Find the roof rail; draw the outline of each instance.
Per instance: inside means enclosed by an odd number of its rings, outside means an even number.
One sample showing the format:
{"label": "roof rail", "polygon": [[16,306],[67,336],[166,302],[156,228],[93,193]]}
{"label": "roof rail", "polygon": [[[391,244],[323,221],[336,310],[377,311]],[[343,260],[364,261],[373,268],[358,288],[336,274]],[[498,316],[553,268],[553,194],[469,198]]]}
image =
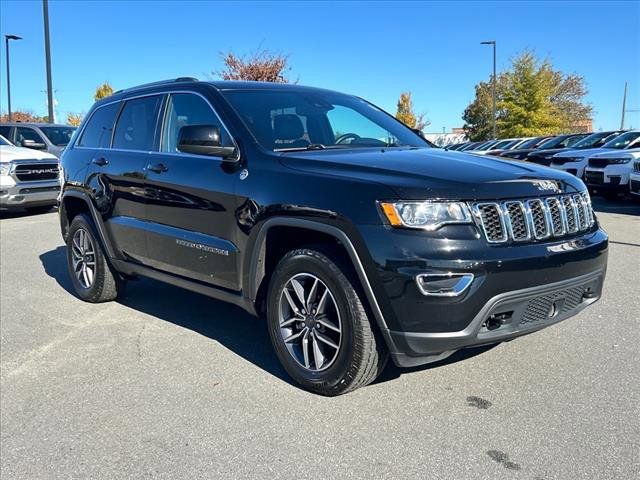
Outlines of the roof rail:
{"label": "roof rail", "polygon": [[170,79],[154,82],[149,83],[123,89],[114,92],[114,94],[117,94],[134,90],[150,87],[179,82],[197,82],[199,79],[192,77],[179,77],[174,79]]}

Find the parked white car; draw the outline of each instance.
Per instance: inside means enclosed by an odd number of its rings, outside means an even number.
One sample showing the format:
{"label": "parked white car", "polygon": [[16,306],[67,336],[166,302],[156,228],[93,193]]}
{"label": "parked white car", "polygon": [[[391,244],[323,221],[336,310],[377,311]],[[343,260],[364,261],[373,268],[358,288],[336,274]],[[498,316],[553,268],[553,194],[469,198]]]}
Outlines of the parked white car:
{"label": "parked white car", "polygon": [[620,193],[626,193],[629,189],[630,175],[636,160],[640,160],[640,148],[635,148],[622,151],[615,151],[603,153],[591,156],[585,169],[585,181],[588,186],[596,189],[606,195],[616,195]]}
{"label": "parked white car", "polygon": [[47,152],[20,147],[16,147],[0,135],[0,210],[26,209],[35,212],[46,211],[56,204],[60,186],[58,177],[59,173],[59,165],[57,157]]}
{"label": "parked white car", "polygon": [[552,158],[550,167],[553,168],[566,171],[580,178],[584,178],[584,173],[589,157],[614,150],[624,150],[636,147],[640,145],[640,130],[630,130],[619,135],[609,141],[599,148],[579,150],[569,150],[557,153]]}
{"label": "parked white car", "polygon": [[640,160],[635,160],[633,164],[633,168],[630,174],[630,193],[639,197],[640,197]]}

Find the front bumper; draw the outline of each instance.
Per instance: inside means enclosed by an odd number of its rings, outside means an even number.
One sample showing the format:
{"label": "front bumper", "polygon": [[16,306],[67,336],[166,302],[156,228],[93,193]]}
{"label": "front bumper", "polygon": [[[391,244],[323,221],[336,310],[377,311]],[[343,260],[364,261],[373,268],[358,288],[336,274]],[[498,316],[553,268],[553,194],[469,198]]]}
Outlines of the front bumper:
{"label": "front bumper", "polygon": [[60,188],[58,180],[33,182],[23,182],[17,183],[10,177],[4,176],[0,178],[0,209],[7,210],[52,205],[57,204],[57,198]]}
{"label": "front bumper", "polygon": [[630,170],[629,165],[622,164],[624,165],[610,165],[605,168],[599,168],[587,167],[585,171],[585,183],[591,187],[607,190],[615,190],[626,191],[628,187]]}
{"label": "front bumper", "polygon": [[634,172],[630,174],[630,192],[631,194],[640,196],[640,173],[638,173]]}
{"label": "front bumper", "polygon": [[[372,227],[361,227],[362,236],[366,241],[376,271],[369,274],[387,329],[386,339],[395,363],[400,366],[413,366],[431,362],[447,356],[461,348],[504,341],[543,328],[573,315],[599,298],[606,269],[608,240],[606,233],[596,227],[582,234],[548,241],[508,246],[493,246],[474,236],[474,226],[452,226],[430,236],[421,232]],[[434,297],[424,295],[416,282],[416,275],[449,273],[472,274],[474,278],[470,286],[458,296]],[[558,302],[552,315],[521,324],[531,301],[534,309],[537,301],[551,308],[550,297]],[[485,324],[491,315],[509,313],[497,328]],[[578,301],[585,294],[585,301]]]}
{"label": "front bumper", "polygon": [[429,333],[389,332],[396,349],[392,354],[395,363],[400,366],[409,367],[443,359],[462,348],[496,343],[510,340],[537,331],[573,316],[599,299],[601,295],[605,272],[601,270],[587,275],[546,285],[508,292],[495,296],[482,308],[465,329],[457,332]]}
{"label": "front bumper", "polygon": [[550,167],[555,169],[564,171],[573,175],[579,178],[583,178],[586,162],[568,162],[560,164],[552,162]]}

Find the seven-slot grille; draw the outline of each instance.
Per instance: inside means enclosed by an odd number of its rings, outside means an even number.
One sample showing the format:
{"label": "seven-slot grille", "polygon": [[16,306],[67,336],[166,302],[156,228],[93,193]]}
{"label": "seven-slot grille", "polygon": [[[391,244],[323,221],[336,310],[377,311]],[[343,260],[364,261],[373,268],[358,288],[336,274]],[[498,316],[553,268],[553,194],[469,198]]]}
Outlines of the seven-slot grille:
{"label": "seven-slot grille", "polygon": [[473,211],[489,243],[521,242],[535,240],[542,240],[552,237],[560,237],[588,230],[595,222],[588,194],[584,193],[538,199],[518,200],[499,202],[480,202],[473,204]]}
{"label": "seven-slot grille", "polygon": [[20,181],[35,181],[54,180],[58,178],[59,168],[57,163],[20,163],[15,166],[13,173],[16,179]]}

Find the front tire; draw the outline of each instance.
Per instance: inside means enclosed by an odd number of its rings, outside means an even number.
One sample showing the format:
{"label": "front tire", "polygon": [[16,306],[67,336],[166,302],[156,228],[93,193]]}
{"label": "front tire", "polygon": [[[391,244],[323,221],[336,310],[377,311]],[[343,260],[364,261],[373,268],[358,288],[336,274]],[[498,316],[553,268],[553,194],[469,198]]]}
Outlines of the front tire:
{"label": "front tire", "polygon": [[107,260],[98,237],[92,220],[86,214],[78,214],[71,223],[67,238],[67,264],[74,290],[77,296],[86,302],[97,303],[115,300],[125,284],[112,269]]}
{"label": "front tire", "polygon": [[334,396],[349,392],[372,382],[384,368],[388,356],[384,343],[379,337],[369,319],[349,269],[341,265],[337,255],[322,249],[303,248],[291,251],[280,260],[270,282],[268,295],[267,316],[270,337],[279,360],[290,376],[307,390],[327,396]]}

